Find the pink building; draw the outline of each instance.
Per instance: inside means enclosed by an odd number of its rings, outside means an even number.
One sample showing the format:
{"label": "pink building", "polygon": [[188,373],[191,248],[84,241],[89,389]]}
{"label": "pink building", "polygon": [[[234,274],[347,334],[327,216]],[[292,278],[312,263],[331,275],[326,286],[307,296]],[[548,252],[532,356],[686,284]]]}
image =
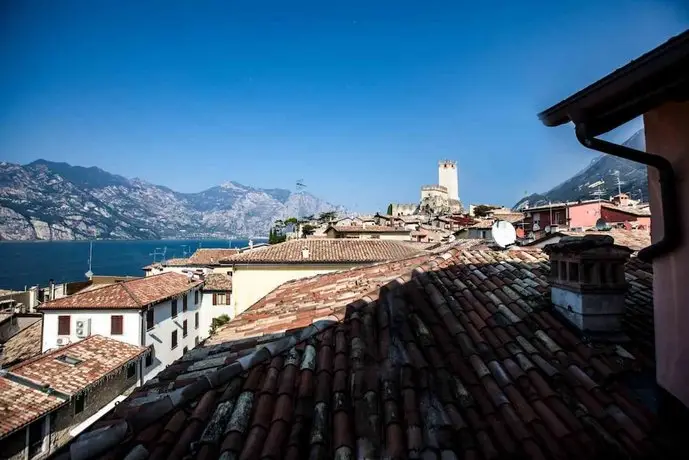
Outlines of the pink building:
{"label": "pink building", "polygon": [[598,219],[602,218],[609,223],[637,222],[643,226],[650,227],[650,212],[630,206],[619,206],[605,200],[589,200],[580,202],[557,203],[526,209],[525,228],[536,232],[541,231],[547,227],[557,226],[561,229],[580,228],[590,228],[595,226]]}
{"label": "pink building", "polygon": [[[651,224],[653,245],[639,252],[639,258],[653,261],[654,323],[655,337],[655,363],[660,417],[671,421],[667,426],[677,426],[680,420],[689,421],[689,310],[689,285],[686,281],[686,269],[689,265],[689,242],[686,237],[689,226],[689,181],[682,179],[689,175],[689,129],[689,55],[689,31],[686,31],[549,109],[538,115],[546,126],[556,126],[574,122],[577,138],[585,147],[647,165],[651,212],[655,217]],[[597,137],[622,125],[643,115],[647,153],[602,140]]]}

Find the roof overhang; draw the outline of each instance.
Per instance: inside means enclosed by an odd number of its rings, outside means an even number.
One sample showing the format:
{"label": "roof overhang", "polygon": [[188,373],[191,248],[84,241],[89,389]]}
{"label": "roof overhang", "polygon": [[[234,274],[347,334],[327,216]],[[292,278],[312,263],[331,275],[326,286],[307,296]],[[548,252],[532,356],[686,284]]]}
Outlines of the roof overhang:
{"label": "roof overhang", "polygon": [[540,113],[539,117],[546,126],[552,127],[571,122],[586,122],[588,135],[595,136],[605,133],[667,102],[679,102],[689,100],[689,46],[689,30],[674,37],[663,44],[557,104]]}

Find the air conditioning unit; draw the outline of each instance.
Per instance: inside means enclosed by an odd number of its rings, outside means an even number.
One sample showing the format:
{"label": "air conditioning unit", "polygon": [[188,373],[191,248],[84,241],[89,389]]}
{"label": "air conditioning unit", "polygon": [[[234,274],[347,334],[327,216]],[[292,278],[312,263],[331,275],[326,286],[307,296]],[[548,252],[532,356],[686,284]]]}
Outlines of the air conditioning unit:
{"label": "air conditioning unit", "polygon": [[84,338],[90,335],[91,331],[91,318],[77,318],[76,323],[76,334],[78,338]]}
{"label": "air conditioning unit", "polygon": [[69,337],[63,336],[65,337],[58,337],[56,342],[57,346],[62,346],[66,345],[70,343]]}

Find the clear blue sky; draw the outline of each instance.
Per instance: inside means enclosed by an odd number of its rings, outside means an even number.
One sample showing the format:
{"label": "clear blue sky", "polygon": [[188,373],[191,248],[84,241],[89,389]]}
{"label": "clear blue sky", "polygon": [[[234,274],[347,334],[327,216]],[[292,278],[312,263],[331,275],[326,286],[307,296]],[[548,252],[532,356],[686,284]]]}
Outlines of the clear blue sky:
{"label": "clear blue sky", "polygon": [[689,27],[689,7],[687,1],[445,1],[216,1],[71,1],[5,0],[0,5],[0,160],[24,163],[40,158],[99,168],[188,192],[198,191],[231,179],[252,186],[292,188],[301,177],[313,194],[360,211],[382,210],[390,201],[417,202],[419,185],[437,182],[437,159],[450,158],[460,163],[460,195],[464,202],[496,202],[511,205],[526,192],[545,191],[589,163],[595,155],[577,144],[571,126],[555,129],[542,127],[535,114]]}

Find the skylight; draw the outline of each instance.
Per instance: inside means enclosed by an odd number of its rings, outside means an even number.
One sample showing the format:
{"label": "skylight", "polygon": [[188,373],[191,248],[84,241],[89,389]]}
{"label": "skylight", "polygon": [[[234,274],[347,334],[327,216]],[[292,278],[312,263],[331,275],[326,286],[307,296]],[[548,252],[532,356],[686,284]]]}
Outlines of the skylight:
{"label": "skylight", "polygon": [[81,359],[76,358],[66,355],[61,355],[54,359],[70,365],[75,365],[79,364],[83,362]]}

